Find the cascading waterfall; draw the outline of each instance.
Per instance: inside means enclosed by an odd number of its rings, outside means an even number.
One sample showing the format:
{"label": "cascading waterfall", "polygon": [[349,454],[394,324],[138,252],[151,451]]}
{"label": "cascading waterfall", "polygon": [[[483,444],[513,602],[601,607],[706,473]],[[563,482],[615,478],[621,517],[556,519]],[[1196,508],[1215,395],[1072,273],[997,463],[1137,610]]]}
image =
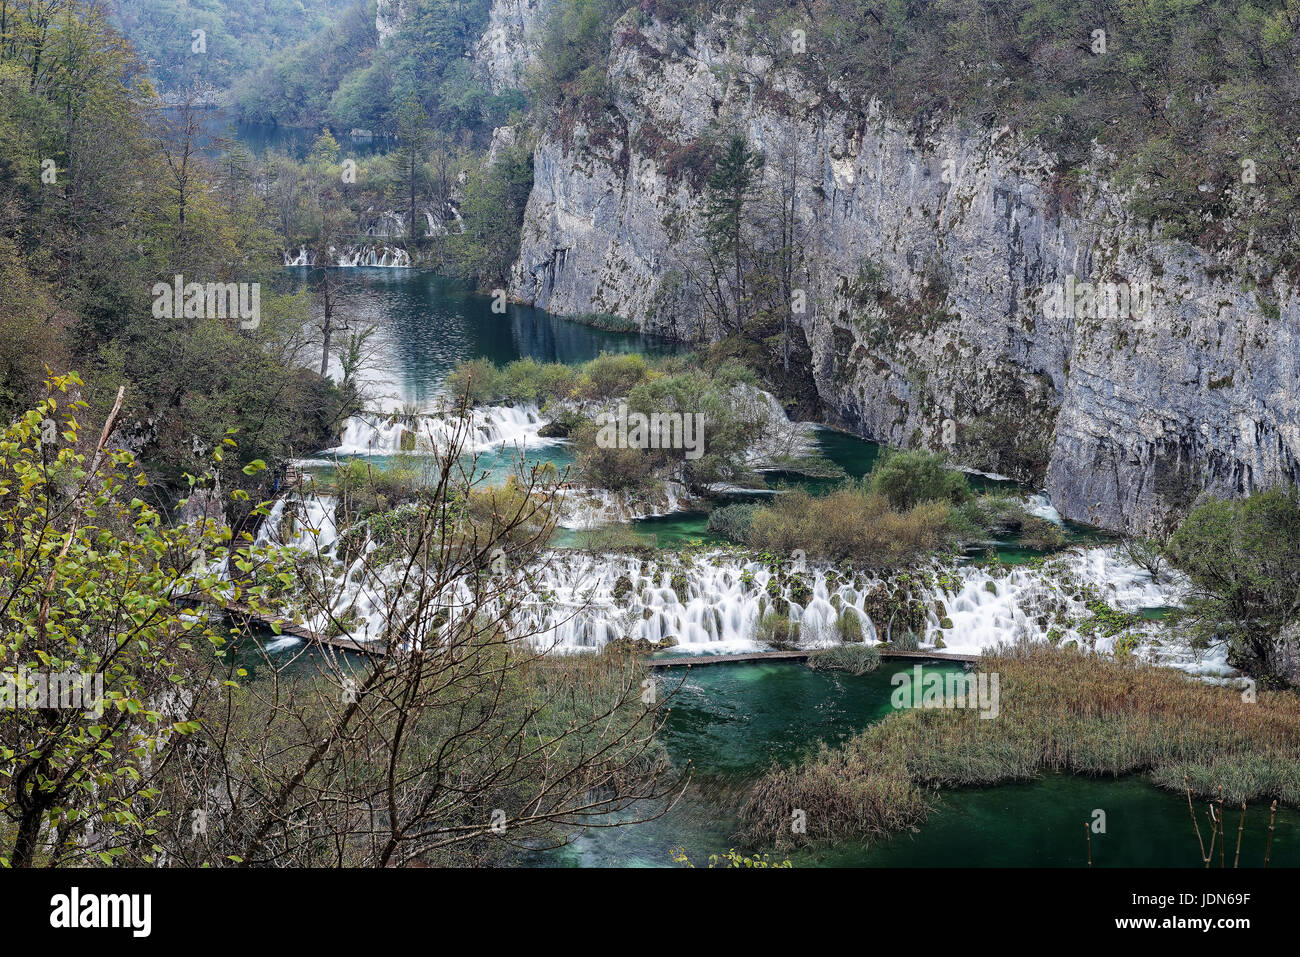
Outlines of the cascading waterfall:
{"label": "cascading waterfall", "polygon": [[458,434],[464,434],[463,452],[479,452],[506,446],[533,448],[555,444],[561,440],[542,438],[538,433],[545,423],[536,404],[496,406],[471,409],[468,423],[452,415],[433,414],[410,416],[398,414],[366,413],[349,418],[345,423],[338,446],[325,452],[334,455],[390,455],[405,451],[420,454],[437,454],[447,449]]}
{"label": "cascading waterfall", "polygon": [[[754,631],[763,615],[778,608],[798,625],[800,647],[813,648],[837,644],[840,615],[856,616],[866,641],[888,639],[890,622],[874,620],[869,608],[878,589],[897,589],[898,580],[828,567],[813,567],[776,571],[761,561],[741,559],[728,552],[709,553],[688,563],[650,562],[623,556],[596,558],[571,552],[554,554],[541,574],[549,601],[540,617],[532,621],[544,642],[565,650],[596,648],[614,638],[644,639],[655,643],[671,637],[686,651],[717,653],[760,650]],[[908,576],[919,584],[910,596],[925,614],[923,645],[972,655],[1015,640],[1055,640],[1065,643],[1087,643],[1077,627],[1069,622],[1089,617],[1085,603],[1062,584],[1069,579],[1088,586],[1123,612],[1177,604],[1183,591],[1182,583],[1157,584],[1143,571],[1124,562],[1114,547],[1072,550],[1059,556],[1059,568],[1018,567],[999,575],[977,566],[961,566]],[[1116,638],[1098,638],[1089,645],[1099,651],[1112,651]]]}
{"label": "cascading waterfall", "polygon": [[[385,244],[370,244],[366,245],[348,245],[341,249],[332,246],[328,249],[330,265],[342,268],[368,267],[379,268],[409,268],[412,264],[409,252],[402,248]],[[296,253],[287,250],[284,254],[284,265],[288,267],[305,267],[317,265],[314,253],[306,247],[301,247]]]}
{"label": "cascading waterfall", "polygon": [[[1052,641],[1111,653],[1120,636],[1087,636],[1079,626],[1090,617],[1086,596],[1094,595],[1123,612],[1178,605],[1186,594],[1186,581],[1176,578],[1159,582],[1127,560],[1119,548],[1108,546],[1069,549],[1043,564],[991,569],[973,565],[935,568],[882,577],[843,567],[789,565],[777,568],[755,558],[720,550],[688,558],[643,559],[625,555],[596,556],[573,550],[551,551],[504,589],[521,589],[521,598],[510,616],[515,634],[544,649],[561,653],[593,651],[620,639],[677,645],[681,653],[716,654],[763,650],[755,634],[764,615],[777,610],[796,626],[798,647],[810,649],[839,643],[841,619],[856,619],[861,637],[869,643],[894,637],[893,607],[907,606],[920,613],[921,647],[974,654],[1019,641]],[[368,542],[345,570],[338,560],[339,533],[334,526],[334,500],[325,495],[278,501],[260,531],[257,544],[288,544],[325,558],[335,571],[325,590],[331,595],[329,610],[305,610],[303,619],[311,630],[328,630],[332,620],[350,622],[350,637],[363,642],[381,638],[401,575],[398,567],[370,567]],[[1139,625],[1137,654],[1218,682],[1234,674],[1221,653],[1195,654],[1182,645],[1165,641],[1158,622]],[[438,601],[449,608],[470,607],[474,599],[466,583],[456,583]]]}
{"label": "cascading waterfall", "polygon": [[566,488],[561,493],[560,515],[557,523],[560,527],[572,529],[586,529],[598,526],[672,514],[687,507],[692,499],[686,487],[679,482],[665,481],[661,487],[650,491],[616,492],[604,489],[581,487]]}

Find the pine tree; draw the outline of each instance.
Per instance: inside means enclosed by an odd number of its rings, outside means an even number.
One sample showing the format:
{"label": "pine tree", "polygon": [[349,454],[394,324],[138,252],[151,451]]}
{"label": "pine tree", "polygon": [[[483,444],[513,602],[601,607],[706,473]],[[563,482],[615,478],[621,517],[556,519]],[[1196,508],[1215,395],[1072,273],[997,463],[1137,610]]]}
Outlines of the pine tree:
{"label": "pine tree", "polygon": [[732,273],[731,282],[737,328],[744,328],[746,306],[744,261],[745,257],[744,228],[747,210],[755,195],[764,161],[762,154],[752,149],[743,135],[735,134],[729,141],[725,151],[707,180],[705,202],[706,237],[711,255],[718,262],[726,262]]}

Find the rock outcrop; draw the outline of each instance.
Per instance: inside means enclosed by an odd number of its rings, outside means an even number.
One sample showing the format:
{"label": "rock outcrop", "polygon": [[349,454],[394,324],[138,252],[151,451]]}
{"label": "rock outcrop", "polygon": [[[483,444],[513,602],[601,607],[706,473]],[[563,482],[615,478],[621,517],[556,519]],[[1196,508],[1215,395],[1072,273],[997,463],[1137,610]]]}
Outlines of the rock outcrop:
{"label": "rock outcrop", "polygon": [[536,64],[546,19],[551,9],[550,0],[494,0],[489,15],[488,25],[474,52],[475,63],[487,79],[494,94],[509,89],[522,89],[529,69]]}
{"label": "rock outcrop", "polygon": [[413,7],[415,0],[376,0],[376,28],[380,45],[384,44],[394,36],[398,31]]}

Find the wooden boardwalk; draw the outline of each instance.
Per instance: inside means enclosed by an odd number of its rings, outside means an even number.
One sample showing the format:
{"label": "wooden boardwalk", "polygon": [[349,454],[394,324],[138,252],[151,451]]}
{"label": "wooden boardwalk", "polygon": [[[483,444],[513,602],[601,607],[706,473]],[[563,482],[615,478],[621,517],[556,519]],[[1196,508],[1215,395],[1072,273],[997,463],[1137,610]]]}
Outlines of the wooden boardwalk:
{"label": "wooden boardwalk", "polygon": [[[794,650],[713,655],[685,655],[659,659],[648,659],[647,663],[651,668],[687,667],[746,662],[781,660],[805,660],[814,652],[803,650]],[[930,651],[909,651],[880,649],[880,655],[884,658],[973,662],[980,656],[938,650]]]}
{"label": "wooden boardwalk", "polygon": [[186,595],[179,599],[218,608],[226,617],[241,618],[272,630],[278,629],[280,634],[297,638],[303,642],[353,652],[371,655],[381,655],[386,653],[386,645],[382,642],[359,642],[344,636],[331,636],[314,632],[303,626],[294,624],[279,618],[266,616],[244,605],[232,603],[221,603],[195,595]]}

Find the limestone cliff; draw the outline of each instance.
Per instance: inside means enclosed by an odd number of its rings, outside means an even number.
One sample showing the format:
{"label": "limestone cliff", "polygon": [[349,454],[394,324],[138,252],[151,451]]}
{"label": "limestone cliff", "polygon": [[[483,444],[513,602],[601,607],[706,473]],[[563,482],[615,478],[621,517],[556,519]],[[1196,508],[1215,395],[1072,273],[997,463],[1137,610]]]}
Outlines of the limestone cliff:
{"label": "limestone cliff", "polygon": [[549,0],[494,0],[489,15],[488,25],[474,52],[475,63],[487,78],[493,93],[500,93],[507,89],[523,89],[528,69],[537,62],[538,52],[547,16],[551,7]]}
{"label": "limestone cliff", "polygon": [[380,45],[384,44],[396,34],[405,20],[412,10],[415,0],[376,0],[376,28]]}
{"label": "limestone cliff", "polygon": [[[904,127],[877,108],[852,109],[753,53],[732,49],[731,33],[715,24],[691,35],[627,17],[616,27],[607,72],[613,103],[603,113],[540,123],[533,192],[527,208],[512,295],[558,313],[612,313],[635,319],[644,329],[692,339],[704,325],[688,282],[700,223],[702,177],[696,163],[699,142],[737,129],[769,156],[765,177],[787,173],[795,155],[804,311],[798,318],[811,348],[815,387],[835,421],[865,437],[902,446],[945,448],[959,463],[1043,482],[1063,516],[1118,529],[1139,530],[1169,522],[1203,490],[1230,495],[1300,477],[1300,297],[1279,283],[1261,287],[1190,245],[1165,242],[1128,213],[1123,196],[1093,177],[1068,196],[1054,176],[1052,159],[1013,135],[942,122],[921,130]],[[1110,308],[1090,308],[1073,293],[1084,284],[1108,283]]]}

